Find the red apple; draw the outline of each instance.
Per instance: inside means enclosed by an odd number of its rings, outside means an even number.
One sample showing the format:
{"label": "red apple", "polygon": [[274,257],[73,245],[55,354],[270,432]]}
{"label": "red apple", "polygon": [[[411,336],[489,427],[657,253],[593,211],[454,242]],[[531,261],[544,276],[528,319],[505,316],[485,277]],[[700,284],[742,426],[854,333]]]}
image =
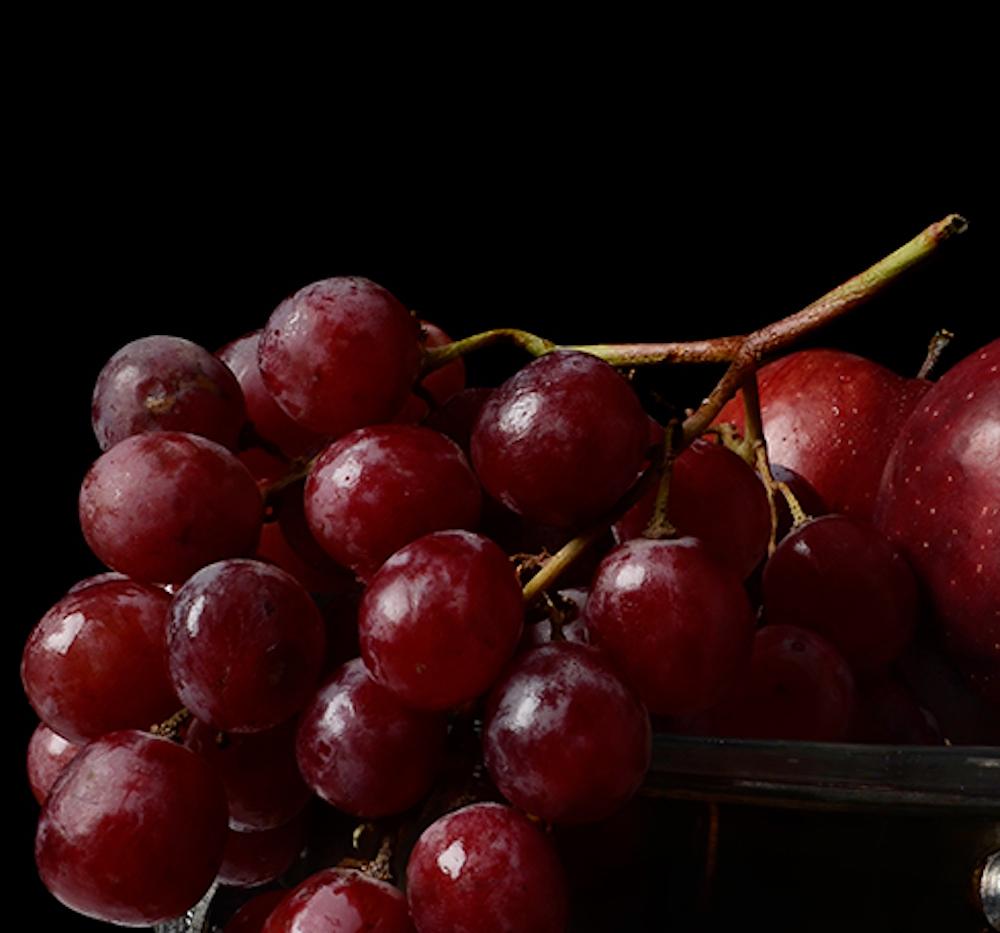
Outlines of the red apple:
{"label": "red apple", "polygon": [[[905,378],[867,359],[840,351],[819,349],[796,352],[761,367],[758,377],[763,424],[770,458],[804,476],[832,511],[869,521],[883,468],[899,428],[931,384],[924,380]],[[736,397],[723,408],[717,420],[734,422],[741,431],[744,425],[742,400]]]}
{"label": "red apple", "polygon": [[875,516],[876,524],[909,559],[929,593],[947,643],[957,657],[974,661],[982,681],[1000,677],[1000,340],[996,340],[957,364],[933,386],[900,430],[884,469]]}

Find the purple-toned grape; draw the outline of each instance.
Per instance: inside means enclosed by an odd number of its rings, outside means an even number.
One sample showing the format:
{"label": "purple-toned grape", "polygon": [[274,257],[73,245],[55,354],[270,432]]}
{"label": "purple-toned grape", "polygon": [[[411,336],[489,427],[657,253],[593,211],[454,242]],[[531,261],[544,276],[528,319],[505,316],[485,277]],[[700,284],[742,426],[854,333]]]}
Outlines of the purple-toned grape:
{"label": "purple-toned grape", "polygon": [[105,451],[131,435],[154,431],[186,432],[206,437],[230,449],[234,448],[246,416],[242,391],[232,372],[204,348],[183,338],[155,335],[136,340],[119,349],[105,365],[98,377],[92,399],[92,425],[100,447]]}
{"label": "purple-toned grape", "polygon": [[558,350],[533,361],[493,392],[482,408],[472,436],[473,465],[485,489],[508,508],[536,522],[567,528],[576,528],[608,511],[635,481],[647,452],[650,422],[632,388],[609,364],[585,353]]}
{"label": "purple-toned grape", "polygon": [[111,568],[146,582],[180,583],[203,566],[218,560],[250,554],[256,549],[262,519],[263,501],[251,474],[233,454],[209,440],[191,434],[164,432],[129,437],[97,459],[85,478],[80,492],[79,511],[83,535],[94,554]]}
{"label": "purple-toned grape", "polygon": [[443,715],[411,709],[371,678],[359,657],[341,667],[323,686],[301,717],[296,746],[299,768],[307,783],[319,796],[342,811],[361,818],[372,819],[402,812],[428,795],[444,761],[447,722]]}
{"label": "purple-toned grape", "polygon": [[390,555],[417,538],[436,530],[477,527],[482,496],[479,484],[460,449],[446,437],[428,429],[409,425],[381,425],[357,430],[335,442],[320,455],[305,485],[305,511],[309,526],[317,542],[339,563],[354,570],[362,579],[368,579]]}
{"label": "purple-toned grape", "polygon": [[250,832],[228,830],[222,864],[217,877],[220,884],[235,887],[254,887],[276,880],[291,868],[306,843],[306,824],[304,816],[300,815],[289,822],[273,829]]}
{"label": "purple-toned grape", "polygon": [[810,520],[788,534],[765,565],[763,577],[764,612],[769,623],[797,625],[820,633],[838,648],[858,674],[866,675],[885,670],[902,652],[912,638],[916,624],[918,597],[914,575],[905,561],[874,527],[843,515],[828,515]]}
{"label": "purple-toned grape", "polygon": [[239,383],[245,401],[247,416],[259,437],[278,447],[286,456],[294,458],[310,454],[324,444],[324,436],[308,430],[295,422],[280,408],[268,391],[261,376],[258,365],[258,348],[260,331],[254,331],[231,342],[216,352],[216,356],[232,371]]}
{"label": "purple-toned grape", "polygon": [[22,656],[21,677],[28,699],[43,722],[64,738],[81,745],[110,731],[129,728],[147,728],[170,717],[180,706],[167,671],[165,629],[171,599],[162,589],[128,580],[112,580],[95,584],[65,596],[48,611],[31,632]]}
{"label": "purple-toned grape", "polygon": [[271,914],[261,933],[320,933],[326,931],[340,933],[417,933],[408,913],[406,898],[397,888],[351,869],[332,868],[321,871],[309,877],[291,892]]}
{"label": "purple-toned grape", "polygon": [[312,796],[299,771],[295,756],[296,719],[269,730],[248,734],[221,734],[217,729],[193,719],[185,735],[185,744],[207,761],[220,778],[225,788],[229,807],[229,827],[237,831],[252,832],[273,829],[290,821],[305,808]]}
{"label": "purple-toned grape", "polygon": [[359,632],[363,659],[372,677],[407,704],[419,709],[446,710],[485,693],[512,655],[521,634],[523,623],[523,598],[515,571],[504,553],[490,540],[465,531],[442,531],[424,536],[398,551],[386,562],[372,580],[362,600],[359,615]]}
{"label": "purple-toned grape", "polygon": [[932,713],[921,705],[912,691],[900,680],[893,676],[885,676],[860,685],[852,728],[852,741],[893,745],[943,745],[944,740],[940,726]]}
{"label": "purple-toned grape", "polygon": [[68,741],[53,731],[43,723],[39,723],[33,732],[28,744],[27,755],[27,774],[32,792],[39,804],[43,805],[56,780],[80,750],[81,746]]}
{"label": "purple-toned grape", "polygon": [[702,722],[708,734],[741,738],[832,742],[846,740],[850,734],[857,696],[854,679],[848,663],[831,643],[817,633],[794,626],[768,624],[755,634],[749,674],[724,702],[704,716]]}
{"label": "purple-toned grape", "polygon": [[615,549],[602,561],[592,585],[584,614],[593,643],[611,658],[627,683],[634,688],[651,713],[668,716],[692,715],[716,704],[748,666],[755,621],[750,603],[737,575],[719,561],[694,537],[665,540],[633,539]]}
{"label": "purple-toned grape", "polygon": [[440,818],[424,831],[410,855],[407,870],[407,896],[416,929],[421,933],[559,933],[567,928],[569,908],[565,877],[554,848],[538,828],[520,813],[499,803],[473,804]]}
{"label": "purple-toned grape", "polygon": [[341,277],[318,281],[296,292],[275,309],[260,337],[258,361],[263,382],[276,402],[294,421],[312,431],[335,438],[365,425],[389,421],[401,410],[416,380],[421,360],[420,333],[417,321],[391,293],[365,278]]}
{"label": "purple-toned grape", "polygon": [[[710,551],[744,580],[766,554],[770,533],[771,518],[765,488],[754,471],[741,457],[724,447],[705,439],[698,439],[681,453],[674,463],[668,503],[668,518],[680,534],[699,538]],[[614,527],[616,538],[621,542],[642,536],[652,516],[658,488],[653,484],[644,496]]]}
{"label": "purple-toned grape", "polygon": [[35,854],[41,879],[56,898],[77,912],[107,922],[134,926],[151,925],[175,918],[193,906],[209,888],[221,864],[226,832],[226,801],[220,781],[196,754],[168,740],[135,731],[118,731],[92,742],[78,754],[50,794],[39,820]]}
{"label": "purple-toned grape", "polygon": [[194,716],[222,731],[255,732],[273,728],[293,716],[307,703],[316,686],[325,651],[325,629],[321,614],[309,595],[293,577],[278,568],[258,561],[233,559],[206,566],[187,581],[175,594],[168,625],[168,651],[170,672],[178,696]]}
{"label": "purple-toned grape", "polygon": [[650,765],[651,731],[648,712],[597,651],[584,645],[561,642],[541,646],[520,655],[490,694],[487,704],[483,742],[486,767],[501,793],[517,807],[548,822],[576,823],[600,820],[619,810],[638,790]]}

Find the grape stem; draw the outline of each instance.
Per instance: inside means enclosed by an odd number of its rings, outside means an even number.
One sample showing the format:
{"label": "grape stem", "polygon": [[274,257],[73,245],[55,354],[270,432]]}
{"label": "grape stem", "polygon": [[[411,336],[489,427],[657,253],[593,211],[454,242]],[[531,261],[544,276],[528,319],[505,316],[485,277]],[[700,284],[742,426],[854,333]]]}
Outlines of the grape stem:
{"label": "grape stem", "polygon": [[[785,484],[775,483],[767,460],[756,389],[756,370],[765,358],[874,297],[912,267],[930,256],[942,242],[967,230],[967,221],[958,214],[951,214],[933,224],[893,252],[796,313],[765,326],[745,336],[733,336],[682,343],[652,344],[607,344],[564,347],[524,331],[511,329],[493,330],[425,351],[424,374],[472,350],[501,341],[511,341],[537,357],[561,348],[591,353],[616,366],[633,366],[667,362],[704,363],[729,362],[729,366],[712,391],[680,426],[680,437],[671,440],[670,461],[709,428],[723,406],[744,386],[751,394],[747,409],[748,454],[763,471],[772,513],[772,539],[769,547],[774,548],[774,488],[778,488],[786,497],[797,524],[805,516]],[[648,470],[606,521],[600,522],[563,546],[523,588],[525,603],[530,603],[549,586],[633,503],[664,468],[661,462]]]}
{"label": "grape stem", "polygon": [[425,349],[422,376],[469,352],[502,342],[512,343],[536,357],[560,349],[569,349],[592,354],[614,365],[623,367],[667,363],[730,363],[730,368],[712,394],[690,418],[690,431],[686,422],[685,433],[698,436],[717,414],[710,411],[718,401],[718,409],[735,393],[749,369],[756,366],[764,356],[786,347],[804,335],[850,311],[879,292],[911,267],[925,259],[944,241],[965,231],[968,223],[960,215],[952,214],[930,226],[898,249],[798,312],[767,325],[749,334],[683,342],[574,345],[562,346],[527,331],[511,328],[492,329],[441,346]]}

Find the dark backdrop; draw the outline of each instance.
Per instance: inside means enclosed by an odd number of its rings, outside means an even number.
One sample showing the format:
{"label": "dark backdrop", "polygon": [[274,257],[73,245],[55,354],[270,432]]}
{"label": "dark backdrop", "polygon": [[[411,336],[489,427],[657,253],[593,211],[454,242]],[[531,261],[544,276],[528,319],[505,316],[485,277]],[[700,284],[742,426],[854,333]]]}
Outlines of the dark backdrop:
{"label": "dark backdrop", "polygon": [[[119,345],[148,333],[178,334],[212,348],[261,325],[285,294],[317,278],[346,273],[366,275],[389,288],[405,303],[458,337],[489,326],[521,326],[564,342],[671,339],[743,332],[802,306],[953,210],[968,216],[969,232],[887,294],[814,340],[864,353],[905,372],[915,373],[931,332],[944,325],[959,334],[942,365],[955,361],[998,332],[993,275],[998,215],[987,206],[987,182],[964,164],[928,160],[914,177],[907,162],[853,151],[848,166],[836,159],[821,164],[807,151],[736,159],[729,148],[653,147],[640,138],[594,148],[592,133],[534,135],[500,147],[485,137],[474,146],[435,149],[428,168],[416,158],[421,147],[398,138],[391,147],[362,147],[345,163],[343,139],[324,149],[294,133],[282,140],[278,157],[253,134],[246,142],[149,133],[138,146],[126,124],[111,135],[80,120],[66,137],[50,128],[25,151],[23,170],[9,187],[13,238],[4,333],[7,488],[10,605],[4,671],[13,722],[6,753],[16,817],[9,856],[20,869],[37,929],[104,929],[74,920],[45,894],[33,874],[30,852],[36,808],[23,779],[23,751],[34,721],[18,685],[17,663],[30,626],[73,582],[99,568],[82,543],[74,513],[79,481],[98,451],[89,428],[89,395],[98,370]],[[715,374],[697,371],[676,379],[680,403],[696,404]],[[514,357],[484,354],[470,364],[475,378],[497,379]]]}

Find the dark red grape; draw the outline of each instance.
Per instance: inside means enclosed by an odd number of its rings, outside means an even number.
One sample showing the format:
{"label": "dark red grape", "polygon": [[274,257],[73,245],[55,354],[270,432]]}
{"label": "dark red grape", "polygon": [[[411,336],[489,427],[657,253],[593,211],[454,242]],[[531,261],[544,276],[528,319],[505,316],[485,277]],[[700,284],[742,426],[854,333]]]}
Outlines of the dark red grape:
{"label": "dark red grape", "polygon": [[293,420],[312,431],[335,438],[364,425],[390,421],[404,405],[417,376],[421,358],[419,325],[402,304],[384,288],[360,277],[339,277],[316,282],[298,291],[276,307],[260,338],[258,361],[263,382],[276,402]]}
{"label": "dark red grape", "polygon": [[43,804],[56,780],[80,750],[81,746],[71,743],[53,731],[43,723],[38,723],[29,741],[27,752],[27,773],[32,792],[39,804]]}
{"label": "dark red grape", "polygon": [[237,912],[227,923],[223,929],[223,933],[262,933],[265,923],[272,912],[289,893],[285,890],[270,890],[257,895],[241,907]]}
{"label": "dark red grape", "polygon": [[312,796],[299,771],[295,757],[295,739],[297,720],[292,720],[270,730],[248,734],[221,735],[217,729],[194,719],[185,734],[185,744],[207,761],[220,778],[225,788],[229,807],[229,827],[240,832],[262,831],[275,828],[288,822],[305,808]]}
{"label": "dark red grape", "polygon": [[64,597],[44,615],[27,640],[20,672],[27,697],[43,722],[63,737],[80,745],[116,729],[148,728],[174,714],[180,706],[167,671],[165,629],[171,599],[162,589],[128,580],[110,580],[85,587]]}
{"label": "dark red grape", "polygon": [[309,877],[291,892],[271,914],[261,933],[321,933],[369,933],[416,933],[407,909],[406,898],[397,888],[351,869],[332,868],[321,871]]}
{"label": "dark red grape", "polygon": [[169,667],[177,695],[194,716],[222,731],[255,732],[273,728],[293,716],[308,702],[318,679],[325,651],[325,628],[319,610],[303,587],[288,573],[259,561],[237,559],[218,562],[200,570],[179,589],[172,604],[168,632]]}
{"label": "dark red grape", "polygon": [[602,561],[592,585],[584,616],[594,644],[611,657],[625,679],[653,713],[670,716],[693,714],[713,706],[745,671],[749,660],[755,618],[738,576],[716,559],[698,539],[686,537],[669,540],[634,539],[616,548]]}
{"label": "dark red grape", "polygon": [[[793,495],[807,517],[813,518],[828,514],[829,510],[822,498],[814,488],[801,474],[780,464],[771,463],[771,471],[774,479],[785,484]],[[792,529],[794,520],[785,495],[779,490],[775,491],[775,502],[777,517],[776,540],[781,541]]]}
{"label": "dark red grape", "polygon": [[360,658],[343,665],[323,686],[301,717],[296,746],[298,763],[305,780],[319,796],[337,808],[360,818],[373,819],[405,811],[428,794],[443,762],[447,723],[443,715],[418,711],[405,707],[397,697],[371,679]]}
{"label": "dark red grape", "polygon": [[485,692],[510,658],[520,638],[523,622],[523,598],[515,571],[504,553],[489,539],[464,531],[443,531],[424,536],[396,552],[371,580],[359,610],[359,631],[363,660],[374,678],[407,704],[419,709],[442,710],[452,708]]}
{"label": "dark red grape", "polygon": [[556,351],[535,360],[494,391],[481,410],[472,437],[473,463],[486,491],[509,508],[533,521],[568,528],[593,520],[612,507],[637,478],[646,453],[649,437],[649,421],[630,385],[610,366],[592,355],[571,351]]}
{"label": "dark red grape", "polygon": [[843,515],[827,515],[808,521],[788,534],[765,565],[763,577],[764,611],[768,622],[801,626],[818,632],[831,641],[860,675],[883,671],[903,650],[915,633],[917,606],[917,585],[908,564],[873,527]]}
{"label": "dark red grape", "polygon": [[[465,364],[460,356],[430,373],[419,382],[424,395],[429,396],[438,407],[465,388]],[[432,409],[424,398],[411,392],[402,410],[393,420],[399,423],[418,423],[424,420]],[[437,325],[421,319],[420,324],[422,332],[422,348],[440,347],[452,342],[451,338]]]}
{"label": "dark red grape", "polygon": [[941,729],[932,713],[920,705],[912,691],[899,679],[891,675],[873,680],[860,686],[852,732],[852,741],[894,745],[943,745],[944,741]]}
{"label": "dark red grape", "polygon": [[233,372],[241,387],[246,406],[246,413],[258,436],[276,446],[288,457],[298,457],[306,455],[323,446],[324,437],[301,426],[291,419],[278,405],[268,391],[260,374],[258,363],[258,348],[260,331],[255,331],[233,341],[217,351],[216,356]]}
{"label": "dark red grape", "polygon": [[108,566],[137,579],[157,583],[181,582],[200,568],[219,559],[253,554],[259,535],[263,509],[262,499],[251,474],[231,453],[213,442],[191,434],[165,432],[128,437],[98,459],[83,481],[78,509],[83,533],[92,551]]}
{"label": "dark red grape", "polygon": [[407,425],[381,425],[357,430],[329,446],[318,459],[305,486],[305,510],[309,526],[317,541],[334,559],[367,580],[390,555],[423,534],[451,528],[475,528],[479,520],[481,493],[479,484],[459,448],[446,437],[428,429]]}
{"label": "dark red grape", "polygon": [[558,933],[566,929],[569,910],[565,876],[550,841],[525,816],[507,806],[491,803],[473,804],[442,817],[424,831],[410,855],[407,870],[407,896],[418,933]]}
{"label": "dark red grape", "polygon": [[210,887],[221,863],[226,833],[226,802],[221,783],[196,754],[168,740],[135,731],[121,731],[108,734],[82,749],[57,783],[43,808],[36,839],[36,861],[43,882],[62,903],[85,915],[113,923],[133,926],[150,925],[178,917],[195,904]]}
{"label": "dark red grape", "polygon": [[306,824],[304,816],[300,815],[289,822],[273,829],[250,832],[240,832],[229,828],[222,862],[217,878],[220,884],[235,887],[254,887],[276,880],[291,868],[306,843]]}
{"label": "dark red grape", "polygon": [[464,389],[454,395],[438,408],[431,412],[424,422],[424,426],[444,434],[460,446],[467,458],[471,459],[471,439],[475,423],[484,404],[494,390],[487,387],[474,387]]}
{"label": "dark red grape", "polygon": [[486,767],[501,793],[519,808],[549,822],[574,823],[602,820],[621,808],[636,793],[650,765],[651,733],[648,712],[595,649],[566,641],[541,646],[520,655],[491,692],[487,704],[483,741]]}
{"label": "dark red grape", "polygon": [[787,625],[765,625],[755,636],[750,668],[747,677],[722,704],[709,712],[700,720],[708,734],[744,738],[813,741],[843,741],[849,737],[856,703],[856,689],[850,667],[837,649],[823,637],[809,630]]}
{"label": "dark red grape", "polygon": [[[668,518],[680,534],[699,538],[712,553],[744,580],[766,554],[770,533],[770,511],[764,486],[754,471],[741,457],[724,447],[705,439],[698,439],[681,453],[674,463],[668,502]],[[613,527],[619,542],[642,536],[652,516],[658,490],[654,483],[640,501]]]}
{"label": "dark red grape", "polygon": [[234,448],[246,417],[242,391],[232,372],[204,348],[183,338],[158,335],[135,340],[116,352],[99,374],[92,398],[92,424],[101,450],[108,450],[129,436],[152,431],[186,432],[206,437],[230,449]]}

